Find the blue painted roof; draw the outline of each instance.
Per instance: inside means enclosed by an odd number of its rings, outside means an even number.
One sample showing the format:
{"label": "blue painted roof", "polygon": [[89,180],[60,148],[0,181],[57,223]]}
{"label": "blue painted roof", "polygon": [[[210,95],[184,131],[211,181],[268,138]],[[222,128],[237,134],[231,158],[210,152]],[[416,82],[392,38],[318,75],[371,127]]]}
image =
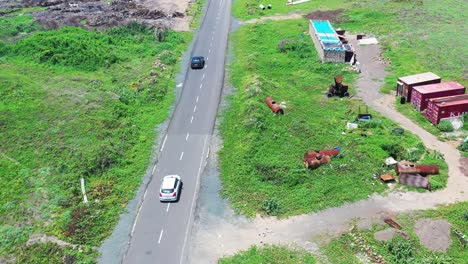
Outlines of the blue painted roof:
{"label": "blue painted roof", "polygon": [[328,20],[310,20],[310,22],[314,28],[317,35],[321,43],[324,48],[324,50],[331,51],[335,51],[344,52],[345,48],[339,39],[339,38],[334,29]]}

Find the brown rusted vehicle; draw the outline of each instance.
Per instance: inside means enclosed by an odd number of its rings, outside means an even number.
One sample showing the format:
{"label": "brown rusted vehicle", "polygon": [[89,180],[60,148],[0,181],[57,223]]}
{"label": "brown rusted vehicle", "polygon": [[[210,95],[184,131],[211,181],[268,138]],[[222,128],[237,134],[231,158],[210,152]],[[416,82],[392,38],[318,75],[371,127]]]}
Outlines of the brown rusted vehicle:
{"label": "brown rusted vehicle", "polygon": [[330,85],[330,86],[327,93],[327,97],[339,96],[340,97],[348,97],[350,96],[348,92],[348,84],[341,82],[343,81],[343,77],[341,76],[336,76],[334,79],[334,84]]}
{"label": "brown rusted vehicle", "polygon": [[283,115],[284,113],[284,111],[281,106],[277,104],[271,96],[268,96],[265,100],[266,103],[275,114],[278,114]]}

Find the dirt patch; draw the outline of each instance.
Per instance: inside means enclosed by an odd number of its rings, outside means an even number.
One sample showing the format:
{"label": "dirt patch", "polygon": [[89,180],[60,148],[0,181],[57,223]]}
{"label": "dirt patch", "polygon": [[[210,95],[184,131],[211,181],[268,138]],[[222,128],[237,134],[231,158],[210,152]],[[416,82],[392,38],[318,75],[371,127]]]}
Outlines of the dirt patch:
{"label": "dirt patch", "polygon": [[445,220],[433,220],[429,218],[424,218],[418,220],[415,224],[415,233],[419,238],[422,245],[429,249],[433,251],[446,252],[448,248],[451,244],[450,232],[451,224]]}
{"label": "dirt patch", "polygon": [[340,23],[344,21],[343,13],[344,9],[336,9],[338,10],[320,11],[321,10],[317,11],[304,15],[304,18],[316,20],[328,20],[332,23]]}
{"label": "dirt patch", "polygon": [[186,15],[189,4],[189,0],[139,0],[135,1],[119,0],[114,0],[111,2],[96,0],[77,0],[72,2],[65,0],[29,0],[18,3],[13,0],[9,0],[0,2],[0,10],[7,15],[10,13],[29,7],[46,7],[46,10],[31,12],[36,21],[48,29],[56,29],[65,26],[73,26],[82,27],[88,29],[102,29],[129,24],[132,22],[137,22],[154,27],[168,29],[175,29],[181,31],[189,31],[189,20]]}
{"label": "dirt patch", "polygon": [[461,171],[465,177],[468,177],[468,157],[461,157],[460,160],[460,166],[461,164],[460,169]]}
{"label": "dirt patch", "polygon": [[44,234],[32,234],[26,244],[28,246],[37,243],[54,243],[61,247],[65,247],[71,245],[70,243],[63,241],[54,236],[48,236]]}
{"label": "dirt patch", "polygon": [[276,21],[280,20],[295,19],[299,19],[305,17],[301,14],[297,13],[291,13],[293,14],[285,15],[281,15],[267,16],[256,19],[252,19],[244,21],[240,21],[239,24],[249,24],[263,22],[270,20],[274,20]]}
{"label": "dirt patch", "polygon": [[387,241],[392,239],[396,232],[396,230],[394,229],[388,229],[384,230],[374,233],[374,238],[379,241]]}

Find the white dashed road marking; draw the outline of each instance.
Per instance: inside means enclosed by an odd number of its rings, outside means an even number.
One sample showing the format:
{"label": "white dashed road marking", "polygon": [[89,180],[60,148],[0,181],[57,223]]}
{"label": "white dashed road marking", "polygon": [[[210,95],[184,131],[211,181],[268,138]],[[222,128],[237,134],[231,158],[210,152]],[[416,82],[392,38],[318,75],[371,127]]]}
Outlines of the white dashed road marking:
{"label": "white dashed road marking", "polygon": [[193,112],[197,112],[196,111],[197,106],[195,105]]}
{"label": "white dashed road marking", "polygon": [[163,232],[163,230],[161,230],[158,242],[159,245],[160,243],[162,238]]}
{"label": "white dashed road marking", "polygon": [[162,146],[160,150],[162,152],[164,148],[167,138],[167,133],[166,135],[163,142]]}
{"label": "white dashed road marking", "polygon": [[192,115],[190,123],[192,123],[194,118]]}
{"label": "white dashed road marking", "polygon": [[169,211],[170,203],[168,203],[167,206],[166,212],[168,212]]}
{"label": "white dashed road marking", "polygon": [[186,141],[187,141],[189,137],[189,133],[187,133],[186,137]]}
{"label": "white dashed road marking", "polygon": [[199,96],[197,96],[196,100],[197,104],[199,100]]}
{"label": "white dashed road marking", "polygon": [[183,151],[180,156],[180,159],[178,160],[182,160],[184,153]]}

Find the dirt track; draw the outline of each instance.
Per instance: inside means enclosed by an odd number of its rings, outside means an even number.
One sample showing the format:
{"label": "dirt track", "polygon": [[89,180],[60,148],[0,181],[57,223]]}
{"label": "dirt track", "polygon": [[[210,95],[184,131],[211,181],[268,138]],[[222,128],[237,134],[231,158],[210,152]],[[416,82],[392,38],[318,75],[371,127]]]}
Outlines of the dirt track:
{"label": "dirt track", "polygon": [[[193,263],[216,263],[217,259],[225,255],[231,255],[240,250],[245,250],[254,244],[258,245],[267,244],[283,244],[300,246],[313,252],[318,250],[319,245],[342,233],[347,232],[351,226],[351,220],[359,219],[358,225],[363,228],[368,227],[377,222],[383,223],[382,218],[387,216],[395,217],[400,213],[415,210],[433,208],[439,204],[446,204],[468,200],[468,194],[463,192],[468,189],[468,179],[462,170],[462,161],[459,153],[452,145],[440,141],[434,136],[418,126],[395,110],[394,105],[395,97],[391,95],[385,95],[379,94],[378,90],[386,74],[384,65],[379,59],[381,53],[378,45],[358,46],[354,37],[349,36],[351,43],[356,48],[362,71],[356,84],[358,95],[375,110],[393,120],[406,130],[419,136],[427,148],[435,149],[443,154],[449,166],[449,176],[447,188],[441,191],[424,193],[410,192],[393,192],[386,196],[374,195],[365,200],[354,203],[349,203],[337,208],[332,208],[316,213],[292,217],[282,220],[270,217],[258,217],[252,220],[237,216],[227,206],[225,202],[219,202],[224,205],[222,212],[213,213],[210,207],[202,205],[198,212],[190,258]],[[218,177],[216,169],[208,169],[206,177]],[[216,154],[212,152],[210,162],[216,168]],[[419,232],[423,241],[430,233]],[[219,144],[212,144],[212,150],[219,148]],[[282,16],[267,19],[283,19],[286,17]]]}

